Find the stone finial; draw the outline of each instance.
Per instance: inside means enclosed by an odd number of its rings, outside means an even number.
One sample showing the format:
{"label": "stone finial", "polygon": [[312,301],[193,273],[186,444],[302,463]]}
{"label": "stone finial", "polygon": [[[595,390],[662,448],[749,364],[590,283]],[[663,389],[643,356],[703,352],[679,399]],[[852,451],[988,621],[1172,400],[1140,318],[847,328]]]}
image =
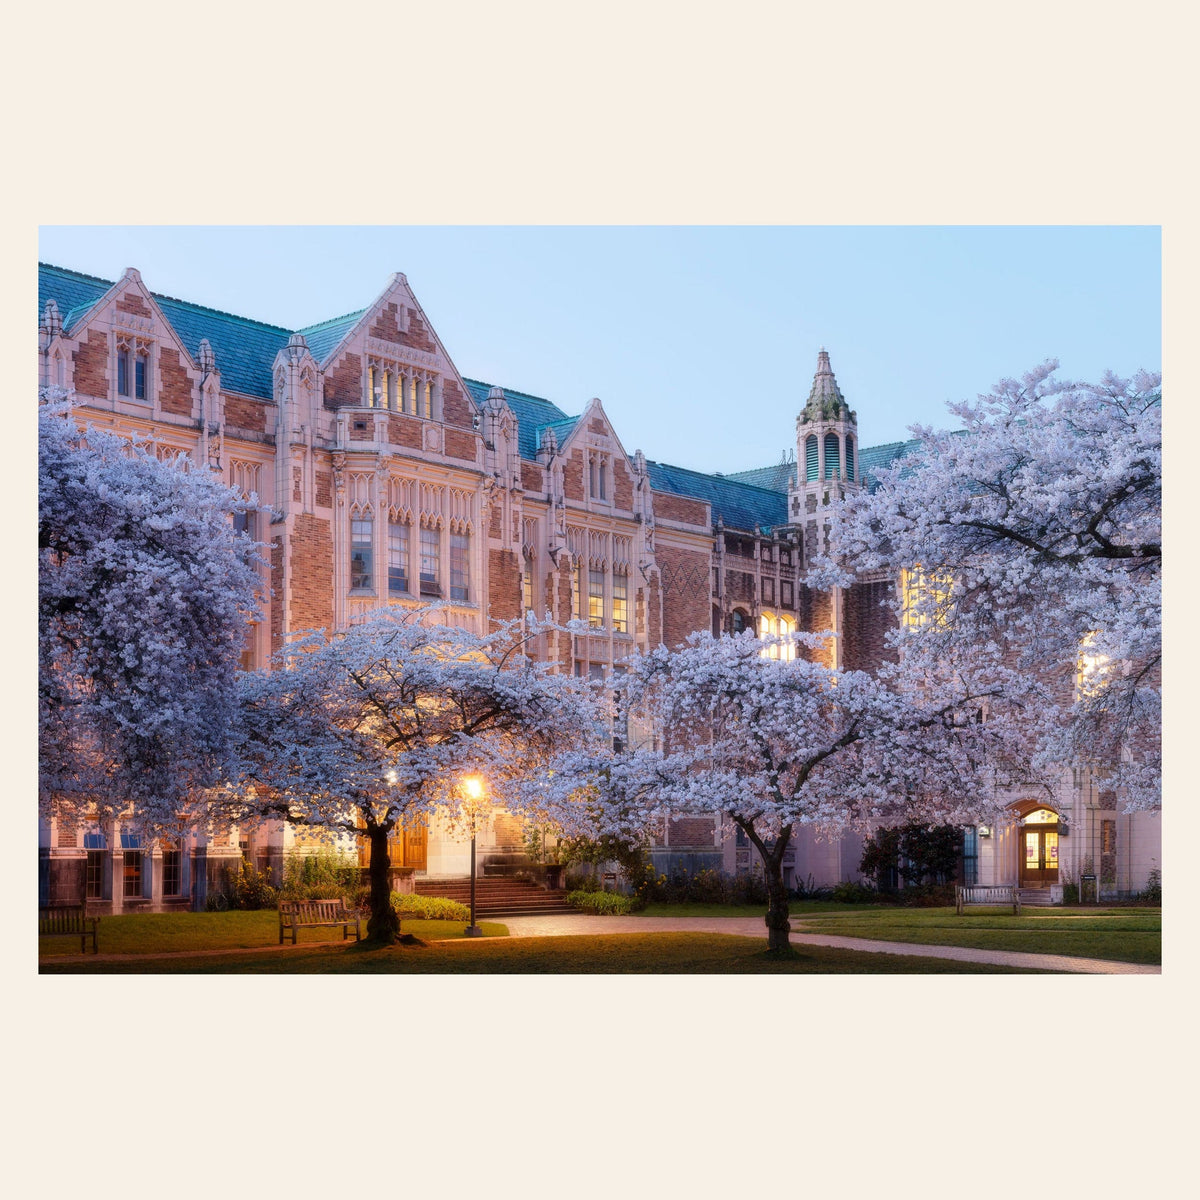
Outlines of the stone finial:
{"label": "stone finial", "polygon": [[633,460],[633,468],[636,474],[641,475],[645,475],[647,471],[646,460],[644,453],[641,449],[636,449]]}
{"label": "stone finial", "polygon": [[200,370],[206,375],[215,371],[216,367],[214,352],[207,338],[202,338],[199,343],[197,360]]}
{"label": "stone finial", "polygon": [[62,322],[60,312],[55,299],[49,299],[45,306],[41,326],[52,338],[62,334]]}
{"label": "stone finial", "polygon": [[287,343],[289,348],[293,348],[301,350],[308,349],[308,345],[305,337],[303,333],[297,332],[290,335]]}
{"label": "stone finial", "polygon": [[853,419],[839,388],[831,366],[828,353],[823,346],[819,349],[817,368],[805,408],[801,416],[803,420]]}
{"label": "stone finial", "polygon": [[544,455],[546,459],[553,458],[558,452],[558,442],[556,434],[552,428],[547,427],[542,433],[540,441],[540,455]]}

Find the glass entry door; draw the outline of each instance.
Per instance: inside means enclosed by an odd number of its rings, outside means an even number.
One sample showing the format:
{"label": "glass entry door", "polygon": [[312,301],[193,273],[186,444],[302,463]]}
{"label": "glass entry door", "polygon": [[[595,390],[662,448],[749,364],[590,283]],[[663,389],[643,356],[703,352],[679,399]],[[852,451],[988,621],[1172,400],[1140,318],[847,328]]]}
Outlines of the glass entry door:
{"label": "glass entry door", "polygon": [[1047,810],[1041,810],[1027,817],[1021,832],[1021,854],[1020,879],[1021,886],[1034,887],[1044,887],[1057,884],[1059,876],[1059,836],[1057,815]]}

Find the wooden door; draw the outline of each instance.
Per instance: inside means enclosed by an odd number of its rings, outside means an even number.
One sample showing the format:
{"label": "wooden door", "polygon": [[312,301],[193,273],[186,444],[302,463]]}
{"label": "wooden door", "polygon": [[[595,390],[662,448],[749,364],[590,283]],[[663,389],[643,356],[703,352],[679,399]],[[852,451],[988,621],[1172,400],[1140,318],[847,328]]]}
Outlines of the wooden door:
{"label": "wooden door", "polygon": [[1044,887],[1057,884],[1059,876],[1058,865],[1059,836],[1057,828],[1042,826],[1034,827],[1026,826],[1022,830],[1020,883],[1024,887]]}
{"label": "wooden door", "polygon": [[423,823],[410,827],[406,826],[402,831],[403,847],[401,865],[422,870],[427,869],[427,828]]}

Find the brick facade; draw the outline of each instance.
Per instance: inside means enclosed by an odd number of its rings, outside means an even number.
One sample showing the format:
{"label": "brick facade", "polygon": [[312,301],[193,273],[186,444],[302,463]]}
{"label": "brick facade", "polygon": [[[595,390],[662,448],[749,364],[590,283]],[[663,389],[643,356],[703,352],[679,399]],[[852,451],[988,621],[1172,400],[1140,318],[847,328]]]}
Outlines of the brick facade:
{"label": "brick facade", "polygon": [[190,418],[192,414],[192,385],[186,369],[182,365],[179,354],[175,349],[164,346],[159,349],[160,388],[159,401],[162,411],[184,418]]}
{"label": "brick facade", "polygon": [[334,627],[333,594],[333,543],[330,522],[308,514],[300,514],[296,517],[290,543],[291,577],[291,625],[294,630],[323,628],[331,632]]}
{"label": "brick facade", "polygon": [[227,424],[244,431],[257,434],[265,434],[267,426],[265,405],[261,401],[234,395],[228,395],[225,401],[225,419]]}
{"label": "brick facade", "polygon": [[99,398],[108,397],[108,365],[109,351],[107,335],[99,330],[88,330],[73,354],[73,382],[78,393]]}

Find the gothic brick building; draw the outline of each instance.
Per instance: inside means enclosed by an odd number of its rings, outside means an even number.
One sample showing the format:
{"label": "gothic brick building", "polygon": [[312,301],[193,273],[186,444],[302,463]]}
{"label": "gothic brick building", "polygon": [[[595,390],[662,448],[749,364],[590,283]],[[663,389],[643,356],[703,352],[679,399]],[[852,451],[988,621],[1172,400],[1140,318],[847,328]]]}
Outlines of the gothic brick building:
{"label": "gothic brick building", "polygon": [[[795,452],[775,466],[729,475],[699,473],[629,453],[597,398],[575,416],[544,399],[461,375],[402,273],[366,308],[298,331],[258,322],[150,292],[133,268],[114,283],[45,264],[39,270],[40,382],[73,389],[83,420],[148,439],[161,457],[185,453],[264,506],[246,519],[252,536],[269,545],[268,598],[261,620],[247,629],[243,667],[263,667],[289,634],[309,628],[335,629],[378,605],[445,601],[447,621],[475,627],[532,611],[588,622],[591,633],[544,633],[539,653],[565,670],[608,677],[626,655],[661,643],[676,644],[694,630],[835,630],[828,652],[840,667],[870,669],[883,657],[890,579],[865,579],[845,591],[817,594],[802,584],[805,565],[823,537],[822,509],[908,449],[909,443],[864,448],[824,349],[796,427]],[[193,834],[175,847],[142,845],[136,829],[68,829],[49,818],[40,831],[42,901],[85,897],[114,911],[200,904],[223,872],[244,857],[277,873],[298,835],[284,826]],[[737,869],[749,866],[749,848],[719,842],[709,821],[683,820],[666,830],[654,859]],[[442,835],[435,824],[398,838],[394,857],[429,875],[452,875],[466,870],[465,847]],[[827,882],[856,877],[858,839],[825,844],[801,835],[789,868],[795,878]],[[1115,813],[1105,810],[1097,844],[1130,850],[1126,871],[1112,870],[1126,890],[1143,880],[1158,846],[1130,824],[1118,840]],[[968,865],[984,883],[1016,875],[1019,825],[982,847],[968,834]],[[484,849],[520,845],[520,826],[499,814]],[[1078,782],[1064,803],[1062,829],[1068,829],[1081,788]]]}

